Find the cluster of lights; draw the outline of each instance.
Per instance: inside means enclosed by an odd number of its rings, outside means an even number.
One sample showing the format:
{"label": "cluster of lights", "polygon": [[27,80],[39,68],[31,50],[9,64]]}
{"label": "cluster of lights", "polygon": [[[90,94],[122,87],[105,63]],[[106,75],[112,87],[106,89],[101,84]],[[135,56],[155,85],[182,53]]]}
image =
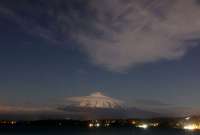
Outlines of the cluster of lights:
{"label": "cluster of lights", "polygon": [[100,127],[100,123],[94,123],[96,124],[90,123],[89,122],[89,126],[90,128],[95,127],[97,128]]}
{"label": "cluster of lights", "polygon": [[159,126],[159,123],[155,123],[151,122],[153,123],[149,122],[145,123],[143,122],[135,121],[130,122],[136,127],[146,129],[152,127],[150,128],[155,128]]}
{"label": "cluster of lights", "polygon": [[183,128],[183,129],[188,130],[200,130],[200,126],[195,124],[187,124],[189,125],[185,125]]}
{"label": "cluster of lights", "polygon": [[158,127],[159,125],[159,123],[152,123],[150,124],[149,125],[149,126],[154,127]]}
{"label": "cluster of lights", "polygon": [[0,121],[0,124],[5,125],[15,125],[16,123],[16,121]]}
{"label": "cluster of lights", "polygon": [[105,127],[109,127],[110,125],[111,124],[107,123],[106,122]]}
{"label": "cluster of lights", "polygon": [[195,120],[193,117],[193,119],[190,117],[186,117],[185,119],[176,124],[178,127],[182,127],[182,129],[187,130],[193,131],[194,130],[200,130],[200,125],[199,120],[195,118]]}

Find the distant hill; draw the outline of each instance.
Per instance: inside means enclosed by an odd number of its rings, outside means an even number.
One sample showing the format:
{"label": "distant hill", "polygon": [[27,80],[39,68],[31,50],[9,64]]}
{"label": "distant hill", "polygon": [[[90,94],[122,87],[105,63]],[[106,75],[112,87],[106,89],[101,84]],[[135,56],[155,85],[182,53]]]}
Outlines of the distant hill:
{"label": "distant hill", "polygon": [[13,120],[31,120],[50,119],[80,119],[84,120],[93,119],[118,119],[137,118],[150,118],[161,117],[162,115],[158,113],[148,111],[132,107],[133,108],[106,108],[86,107],[82,107],[68,106],[64,106],[66,107],[61,107],[57,108],[57,110],[53,112],[49,111],[31,112],[33,113],[27,112],[23,112],[1,113],[0,115],[0,119]]}
{"label": "distant hill", "polygon": [[68,113],[69,115],[71,114],[74,118],[76,114],[77,116],[78,117],[84,119],[101,119],[112,118],[118,119],[135,118],[151,118],[163,116],[161,114],[153,112],[143,110],[136,108],[119,108],[115,109],[111,108],[100,108],[82,107],[78,107],[68,106],[63,108],[58,108],[58,109]]}

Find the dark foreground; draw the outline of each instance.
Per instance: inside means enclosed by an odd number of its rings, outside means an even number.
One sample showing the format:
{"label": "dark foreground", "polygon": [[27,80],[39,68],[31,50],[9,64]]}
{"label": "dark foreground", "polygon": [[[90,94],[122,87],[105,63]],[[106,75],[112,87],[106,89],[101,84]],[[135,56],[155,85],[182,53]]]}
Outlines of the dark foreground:
{"label": "dark foreground", "polygon": [[[155,119],[151,120],[150,119],[146,120],[92,120],[88,121],[68,120],[50,120],[28,121],[8,121],[4,120],[0,121],[0,135],[200,135],[200,130],[185,130],[181,128],[185,123],[186,125],[189,121],[184,119]],[[149,126],[147,127],[140,127],[138,126],[142,124],[144,125],[145,124]],[[196,118],[195,120],[190,120],[194,123],[198,123],[196,124],[199,125],[199,122],[195,122]],[[178,124],[179,126],[176,125]]]}
{"label": "dark foreground", "polygon": [[14,130],[10,129],[10,131],[1,130],[0,133],[2,135],[42,135],[200,135],[200,132],[196,131],[187,131],[176,129],[139,129],[128,127],[124,128],[111,128],[107,129],[103,128],[94,129],[84,128],[60,128],[56,129],[48,128],[44,128],[38,129],[40,128],[34,129],[16,129]]}

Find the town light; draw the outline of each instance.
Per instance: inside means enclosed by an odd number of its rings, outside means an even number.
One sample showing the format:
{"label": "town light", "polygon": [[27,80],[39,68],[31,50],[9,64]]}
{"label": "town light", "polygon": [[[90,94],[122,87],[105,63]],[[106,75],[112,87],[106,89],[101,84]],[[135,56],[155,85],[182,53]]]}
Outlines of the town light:
{"label": "town light", "polygon": [[188,130],[199,130],[200,128],[200,126],[195,124],[188,124],[190,125],[185,125],[183,128],[183,129]]}
{"label": "town light", "polygon": [[186,117],[185,120],[190,120],[190,117]]}
{"label": "town light", "polygon": [[194,130],[195,128],[195,126],[193,125],[187,125],[183,127],[184,129],[189,130]]}
{"label": "town light", "polygon": [[140,128],[147,129],[148,127],[148,125],[146,124],[143,124],[136,126]]}
{"label": "town light", "polygon": [[94,126],[91,122],[89,125],[89,127],[93,127]]}
{"label": "town light", "polygon": [[100,127],[100,124],[98,123],[96,123],[96,127]]}

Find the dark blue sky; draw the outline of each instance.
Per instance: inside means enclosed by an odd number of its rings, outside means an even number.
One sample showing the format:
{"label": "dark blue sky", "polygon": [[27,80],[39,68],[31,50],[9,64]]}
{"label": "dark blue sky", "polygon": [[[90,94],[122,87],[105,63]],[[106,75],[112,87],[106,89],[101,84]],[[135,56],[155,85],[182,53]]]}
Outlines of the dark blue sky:
{"label": "dark blue sky", "polygon": [[[98,6],[98,2],[84,1],[78,0],[65,2],[61,0],[57,2],[51,1],[50,2],[40,1],[36,2],[23,0],[18,3],[2,0],[0,3],[0,104],[5,105],[38,106],[59,104],[65,97],[87,95],[93,92],[100,91],[110,96],[123,100],[129,106],[147,105],[155,107],[157,103],[161,103],[166,104],[166,108],[171,107],[187,107],[199,110],[200,86],[200,64],[199,60],[200,56],[200,42],[197,41],[200,36],[200,29],[196,28],[199,24],[192,25],[190,21],[187,25],[180,23],[186,28],[174,29],[180,25],[170,14],[168,5],[173,4],[184,8],[186,1],[174,3],[167,0],[162,3],[153,3],[152,7],[145,9],[147,21],[142,21],[139,11],[132,14],[130,9],[122,14],[128,18],[119,18],[119,24],[113,25],[109,18],[115,18],[116,14],[120,14],[118,10],[119,5],[116,1],[114,9],[103,9],[103,4]],[[166,17],[169,19],[163,21],[170,26],[172,22],[176,24],[171,27],[167,27],[163,24],[155,31],[151,29],[149,33],[149,24],[152,20],[148,18],[152,14],[155,18]],[[135,32],[135,27],[131,25],[127,26],[134,29],[130,32],[125,26],[127,19],[134,18],[138,21],[132,20],[138,28],[142,27],[136,23],[145,22],[145,24],[139,32]],[[193,0],[188,7],[189,11],[184,11],[190,15],[190,11],[196,10],[196,5]],[[181,21],[185,20],[179,18],[179,10],[173,14]],[[145,0],[142,3],[135,1],[141,7],[146,6]],[[157,30],[162,34],[167,35],[166,39],[158,35]],[[167,10],[162,12],[158,5],[164,6]],[[115,42],[121,43],[116,45],[118,48],[112,48]],[[193,22],[200,23],[200,19],[195,19]],[[97,13],[90,13],[94,8]],[[131,39],[138,36],[136,41]],[[62,15],[60,21],[58,15]],[[143,49],[136,47],[141,45]],[[53,12],[48,16],[48,12]],[[147,104],[148,101],[153,104]],[[127,3],[131,5],[135,3]],[[149,40],[149,36],[153,41]],[[156,23],[161,24],[153,21],[152,23]],[[167,31],[172,28],[170,32]],[[127,39],[131,35],[132,37]]]}

